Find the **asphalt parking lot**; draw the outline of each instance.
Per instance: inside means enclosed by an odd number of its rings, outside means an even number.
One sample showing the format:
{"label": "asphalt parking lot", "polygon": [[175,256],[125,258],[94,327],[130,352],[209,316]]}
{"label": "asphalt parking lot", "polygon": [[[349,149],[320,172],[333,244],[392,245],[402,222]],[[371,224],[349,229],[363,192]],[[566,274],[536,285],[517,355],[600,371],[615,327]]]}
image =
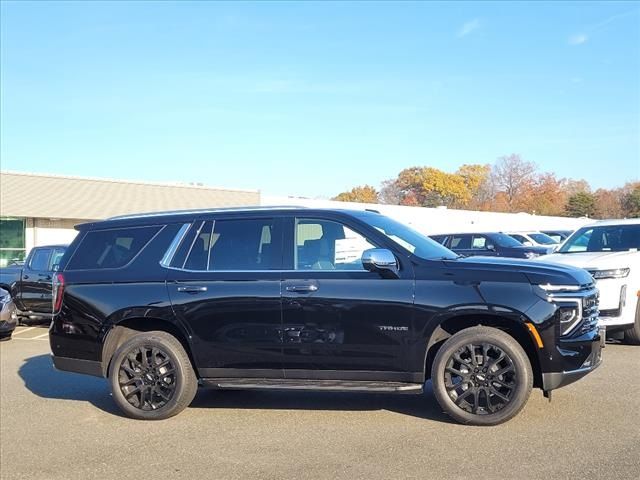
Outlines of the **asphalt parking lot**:
{"label": "asphalt parking lot", "polygon": [[466,427],[451,423],[439,409],[430,391],[422,396],[212,391],[201,390],[190,408],[178,416],[162,422],[142,422],[123,418],[110,398],[106,380],[56,371],[51,367],[46,327],[18,328],[12,341],[0,343],[0,478],[5,479],[181,478],[208,479],[297,479],[448,478],[457,479],[596,478],[637,479],[640,466],[640,347],[607,344],[603,366],[580,382],[555,392],[550,405],[540,391],[534,391],[524,411],[510,423],[490,428]]}

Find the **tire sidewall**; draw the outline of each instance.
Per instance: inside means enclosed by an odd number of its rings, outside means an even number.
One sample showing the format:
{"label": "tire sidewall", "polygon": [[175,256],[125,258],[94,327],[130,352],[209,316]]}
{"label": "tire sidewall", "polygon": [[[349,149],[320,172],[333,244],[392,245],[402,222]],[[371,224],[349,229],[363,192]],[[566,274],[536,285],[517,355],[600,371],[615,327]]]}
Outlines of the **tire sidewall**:
{"label": "tire sidewall", "polygon": [[[457,421],[465,424],[484,425],[496,425],[504,422],[516,416],[527,402],[533,383],[533,376],[529,358],[519,344],[509,335],[497,329],[479,327],[463,330],[446,341],[438,352],[433,364],[431,377],[435,396],[438,402],[445,411]],[[490,343],[502,349],[512,359],[516,372],[516,379],[517,385],[515,394],[507,406],[494,414],[480,415],[467,412],[457,406],[446,391],[444,375],[446,365],[450,357],[456,350],[469,343],[484,343]]]}
{"label": "tire sidewall", "polygon": [[[182,349],[178,341],[178,346],[168,339],[152,333],[141,333],[135,335],[123,343],[117,350],[112,359],[109,369],[109,382],[114,400],[120,409],[128,416],[135,419],[148,420],[158,420],[168,418],[178,413],[184,408],[180,406],[182,398],[185,394],[185,384],[187,377],[191,372],[187,372],[184,361],[176,347]],[[131,350],[141,346],[158,347],[169,356],[176,369],[176,388],[170,401],[157,410],[142,410],[129,403],[122,392],[119,385],[119,369],[122,361]]]}

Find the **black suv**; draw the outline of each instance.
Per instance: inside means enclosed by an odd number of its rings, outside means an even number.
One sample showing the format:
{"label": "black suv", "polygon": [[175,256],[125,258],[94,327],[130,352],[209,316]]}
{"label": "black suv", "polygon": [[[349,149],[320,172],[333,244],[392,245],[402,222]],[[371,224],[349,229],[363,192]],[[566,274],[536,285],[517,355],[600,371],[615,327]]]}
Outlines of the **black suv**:
{"label": "black suv", "polygon": [[550,253],[553,249],[542,247],[525,246],[517,240],[506,234],[498,232],[492,232],[488,233],[462,233],[452,234],[430,235],[430,238],[445,246],[456,253],[466,256],[496,256],[520,258],[533,258]]}
{"label": "black suv", "polygon": [[129,417],[158,420],[175,415],[191,403],[198,385],[222,389],[262,389],[421,393],[426,380],[431,379],[436,398],[445,411],[459,422],[490,426],[510,419],[524,407],[533,385],[547,392],[577,380],[600,364],[603,338],[597,326],[597,292],[587,271],[565,266],[486,258],[461,258],[432,240],[391,219],[374,212],[293,208],[257,208],[178,212],[121,217],[78,226],[79,234],[65,255],[54,279],[54,318],[49,331],[54,364],[58,369],[108,377],[116,403]]}

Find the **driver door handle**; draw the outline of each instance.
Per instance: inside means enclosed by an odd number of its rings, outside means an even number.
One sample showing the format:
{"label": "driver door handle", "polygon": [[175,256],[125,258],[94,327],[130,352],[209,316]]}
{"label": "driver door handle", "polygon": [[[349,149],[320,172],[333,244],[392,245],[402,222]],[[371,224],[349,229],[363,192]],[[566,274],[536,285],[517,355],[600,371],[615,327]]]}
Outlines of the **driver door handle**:
{"label": "driver door handle", "polygon": [[318,290],[318,286],[311,284],[308,285],[296,285],[288,286],[287,285],[286,290],[290,292],[303,293],[307,293],[314,292]]}
{"label": "driver door handle", "polygon": [[204,292],[208,291],[206,286],[180,286],[176,288],[178,292],[191,293],[197,293]]}

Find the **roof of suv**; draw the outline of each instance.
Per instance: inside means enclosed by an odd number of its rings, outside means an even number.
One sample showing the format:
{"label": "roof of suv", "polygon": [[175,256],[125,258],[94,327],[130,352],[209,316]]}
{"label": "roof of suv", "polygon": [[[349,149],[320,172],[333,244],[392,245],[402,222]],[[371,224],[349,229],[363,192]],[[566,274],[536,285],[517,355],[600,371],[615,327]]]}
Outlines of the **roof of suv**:
{"label": "roof of suv", "polygon": [[599,221],[586,225],[590,227],[595,226],[606,226],[629,225],[640,225],[640,218],[632,218],[630,219],[617,219],[603,220]]}
{"label": "roof of suv", "polygon": [[370,214],[379,214],[379,212],[370,209],[362,210],[319,208],[308,208],[301,206],[257,206],[253,207],[218,208],[212,209],[197,209],[144,213],[118,216],[95,222],[89,222],[78,225],[76,225],[76,229],[82,230],[99,225],[105,228],[136,224],[151,224],[157,222],[177,222],[184,221],[186,217],[197,217],[211,214],[260,213],[282,214],[289,213],[303,213],[306,215],[310,215],[330,212],[346,214],[352,216],[360,216]]}

